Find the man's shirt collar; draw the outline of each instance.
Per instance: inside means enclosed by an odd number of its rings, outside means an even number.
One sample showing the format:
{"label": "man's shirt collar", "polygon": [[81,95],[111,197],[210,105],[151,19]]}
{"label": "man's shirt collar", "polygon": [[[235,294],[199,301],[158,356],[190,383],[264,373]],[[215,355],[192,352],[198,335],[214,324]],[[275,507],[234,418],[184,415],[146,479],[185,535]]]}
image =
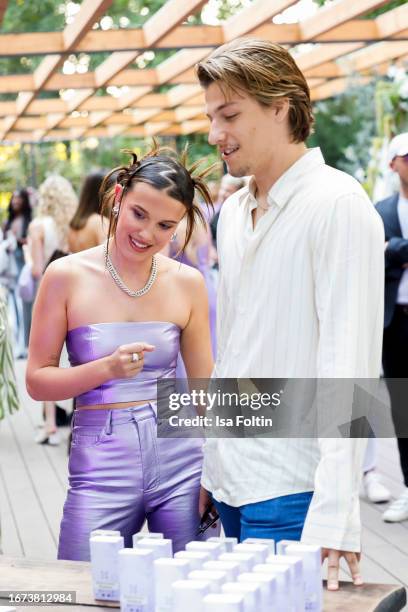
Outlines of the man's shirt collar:
{"label": "man's shirt collar", "polygon": [[[292,197],[295,191],[299,188],[298,181],[306,176],[317,167],[326,164],[319,147],[316,148],[308,149],[305,154],[301,157],[281,175],[268,192],[267,200],[269,206],[275,205],[282,209]],[[241,205],[247,202],[251,211],[257,207],[256,192],[256,182],[254,177],[251,176],[247,189],[242,189],[238,196],[239,205]]]}

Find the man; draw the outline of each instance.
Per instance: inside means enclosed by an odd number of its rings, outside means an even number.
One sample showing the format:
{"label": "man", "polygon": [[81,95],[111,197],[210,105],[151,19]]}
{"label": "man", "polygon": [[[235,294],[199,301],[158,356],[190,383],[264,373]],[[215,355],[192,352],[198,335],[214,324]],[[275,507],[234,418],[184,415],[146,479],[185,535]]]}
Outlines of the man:
{"label": "man", "polygon": [[[277,44],[255,39],[242,39],[223,45],[197,66],[198,78],[205,91],[207,113],[210,120],[209,142],[217,146],[231,176],[253,175],[248,185],[225,201],[220,217],[218,241],[220,268],[218,311],[219,348],[214,375],[219,378],[332,378],[378,377],[380,368],[383,307],[383,233],[380,220],[361,186],[350,176],[326,166],[319,149],[307,150],[305,144],[313,121],[309,90],[304,77],[288,52]],[[329,589],[338,589],[339,557],[346,557],[355,585],[363,584],[359,569],[360,531],[358,493],[365,440],[322,438],[262,439],[208,439],[206,445],[202,481],[201,510],[209,500],[206,492],[211,492],[228,536],[295,539],[320,545],[329,561]]]}
{"label": "man", "polygon": [[389,147],[388,156],[391,169],[399,176],[400,184],[399,193],[379,202],[376,207],[384,223],[386,244],[385,253],[385,309],[383,351],[383,369],[390,395],[393,419],[396,432],[405,488],[401,496],[383,513],[383,520],[390,522],[398,522],[408,519],[408,402],[407,386],[404,381],[393,379],[408,379],[408,369],[407,349],[408,345],[408,133],[402,133],[391,140]]}

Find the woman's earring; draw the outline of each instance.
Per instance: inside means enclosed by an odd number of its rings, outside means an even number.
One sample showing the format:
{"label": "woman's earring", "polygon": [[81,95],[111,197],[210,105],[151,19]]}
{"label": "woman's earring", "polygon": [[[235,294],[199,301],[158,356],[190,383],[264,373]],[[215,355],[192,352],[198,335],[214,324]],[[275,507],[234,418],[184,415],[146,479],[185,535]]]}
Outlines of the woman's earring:
{"label": "woman's earring", "polygon": [[119,212],[119,208],[120,207],[117,206],[113,207],[112,212],[112,213],[114,216],[118,216]]}
{"label": "woman's earring", "polygon": [[170,241],[173,242],[175,241],[177,237],[177,233],[176,232],[171,236]]}

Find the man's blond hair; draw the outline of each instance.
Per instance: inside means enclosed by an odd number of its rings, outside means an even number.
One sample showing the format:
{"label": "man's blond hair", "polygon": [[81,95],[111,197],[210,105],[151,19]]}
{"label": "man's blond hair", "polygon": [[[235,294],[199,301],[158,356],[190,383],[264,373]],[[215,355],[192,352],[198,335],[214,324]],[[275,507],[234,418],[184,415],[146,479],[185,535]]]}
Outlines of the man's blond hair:
{"label": "man's blond hair", "polygon": [[270,106],[285,98],[289,100],[289,123],[291,135],[294,142],[304,142],[310,134],[313,123],[313,118],[309,87],[304,76],[288,51],[279,45],[266,40],[251,38],[241,38],[226,44],[214,50],[208,58],[198,64],[196,68],[198,78],[202,87],[207,88],[211,83],[218,82],[225,92],[232,90],[238,92],[242,91],[257,100],[261,105]]}

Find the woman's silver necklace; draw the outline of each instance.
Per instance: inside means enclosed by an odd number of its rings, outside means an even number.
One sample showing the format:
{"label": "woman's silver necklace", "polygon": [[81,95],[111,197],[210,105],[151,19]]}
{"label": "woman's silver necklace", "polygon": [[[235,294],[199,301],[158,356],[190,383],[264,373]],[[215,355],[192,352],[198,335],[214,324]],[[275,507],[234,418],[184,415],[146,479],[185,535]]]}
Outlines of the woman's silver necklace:
{"label": "woman's silver necklace", "polygon": [[123,291],[129,296],[134,298],[141,297],[147,293],[151,288],[156,279],[157,275],[157,259],[153,254],[150,275],[146,284],[140,289],[135,291],[130,289],[124,282],[119,275],[112,262],[108,250],[108,245],[109,244],[105,243],[104,248],[104,254],[108,270],[112,278],[119,288]]}

